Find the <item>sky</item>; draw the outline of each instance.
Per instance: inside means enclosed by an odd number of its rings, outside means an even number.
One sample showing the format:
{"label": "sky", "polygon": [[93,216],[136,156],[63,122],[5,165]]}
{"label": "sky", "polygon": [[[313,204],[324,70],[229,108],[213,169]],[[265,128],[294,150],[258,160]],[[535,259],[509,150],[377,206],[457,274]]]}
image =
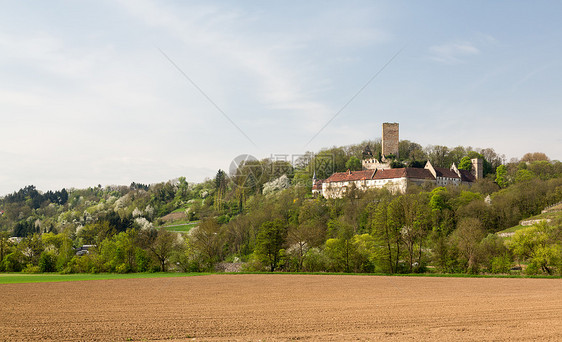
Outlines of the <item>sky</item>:
{"label": "sky", "polygon": [[380,138],[382,122],[400,122],[400,138],[426,145],[465,146],[492,148],[508,160],[530,152],[545,152],[552,160],[562,160],[562,3],[546,1],[423,1],[282,1],[153,1],[149,0],[93,1],[3,1],[0,13],[0,197],[33,183],[41,191],[136,183],[152,184],[184,176],[191,183],[214,177],[218,169],[228,170],[232,160],[243,154],[289,160],[307,152]]}

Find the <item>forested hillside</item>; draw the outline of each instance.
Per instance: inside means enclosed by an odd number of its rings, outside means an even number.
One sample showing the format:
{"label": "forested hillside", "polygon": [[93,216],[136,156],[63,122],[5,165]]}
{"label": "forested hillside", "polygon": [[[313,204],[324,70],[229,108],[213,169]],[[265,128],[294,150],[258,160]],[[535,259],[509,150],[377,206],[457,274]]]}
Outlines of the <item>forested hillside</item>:
{"label": "forested hillside", "polygon": [[380,140],[350,146],[336,147],[303,155],[293,166],[289,162],[268,159],[242,163],[231,176],[220,169],[214,178],[198,184],[188,183],[185,178],[149,185],[133,183],[128,186],[112,186],[42,192],[31,185],[0,199],[0,271],[19,272],[136,272],[159,271],[205,271],[233,267],[249,271],[312,271],[401,273],[424,272],[460,273],[508,273],[520,267],[528,274],[562,274],[562,221],[558,215],[507,235],[495,233],[519,224],[520,220],[539,214],[546,207],[562,201],[562,163],[539,153],[528,153],[520,160],[505,161],[491,149],[435,146],[424,147],[409,141],[401,141],[399,157],[392,165],[420,167],[429,159],[434,166],[448,167],[454,162],[461,168],[470,168],[470,158],[484,158],[484,178],[470,187],[410,187],[407,194],[394,194],[384,189],[363,192],[350,190],[344,199],[312,198],[311,193],[312,174],[324,179],[334,172],[360,168],[363,149],[368,144],[374,156],[380,152]]}

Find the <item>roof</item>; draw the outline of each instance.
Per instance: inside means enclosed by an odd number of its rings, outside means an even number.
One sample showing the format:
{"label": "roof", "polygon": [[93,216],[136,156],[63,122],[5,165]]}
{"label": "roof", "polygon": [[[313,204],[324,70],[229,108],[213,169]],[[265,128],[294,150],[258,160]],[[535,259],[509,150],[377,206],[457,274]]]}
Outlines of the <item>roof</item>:
{"label": "roof", "polygon": [[466,182],[475,182],[476,180],[475,176],[469,171],[467,170],[459,170],[459,171],[461,175],[461,181]]}
{"label": "roof", "polygon": [[430,171],[426,169],[422,168],[406,168],[406,174],[407,178],[426,179],[435,179]]}
{"label": "roof", "polygon": [[359,180],[372,179],[373,176],[376,170],[365,170],[361,171],[350,171],[334,173],[323,182],[329,183],[332,182],[338,182],[355,181]]}
{"label": "roof", "polygon": [[404,168],[397,168],[393,169],[382,169],[378,170],[373,178],[374,179],[384,179],[401,178],[406,176],[406,169]]}
{"label": "roof", "polygon": [[436,176],[438,177],[455,178],[459,178],[459,176],[452,170],[445,168],[438,167],[434,167],[434,169],[436,172]]}
{"label": "roof", "polygon": [[358,171],[351,171],[335,173],[324,181],[325,183],[365,180],[374,179],[372,180],[390,179],[407,177],[405,178],[426,179],[434,179],[434,178],[430,171],[422,168],[397,168],[393,169],[382,169]]}
{"label": "roof", "polygon": [[325,181],[323,180],[316,180],[313,185],[312,188],[312,190],[321,190],[322,188],[322,183]]}

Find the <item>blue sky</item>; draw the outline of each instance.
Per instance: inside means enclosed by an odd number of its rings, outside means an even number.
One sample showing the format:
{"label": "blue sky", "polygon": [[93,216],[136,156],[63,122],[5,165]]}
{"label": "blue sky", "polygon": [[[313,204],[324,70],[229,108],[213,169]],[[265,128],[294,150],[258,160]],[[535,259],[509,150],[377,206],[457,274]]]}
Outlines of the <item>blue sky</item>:
{"label": "blue sky", "polygon": [[[562,7],[559,2],[489,1],[451,2],[349,1],[266,2],[121,0],[99,1],[4,2],[0,16],[0,196],[32,183],[42,190],[115,184],[152,183],[184,176],[191,182],[214,176],[218,168],[227,169],[232,159],[245,152],[261,158],[276,154],[296,155],[326,147],[344,145],[380,137],[381,122],[400,122],[400,137],[426,145],[490,147],[509,159],[529,152],[542,151],[553,159],[562,159],[562,25],[559,19]],[[354,100],[307,145],[311,138],[354,96]],[[164,55],[168,56],[210,99],[201,94]],[[357,96],[358,92],[389,60],[393,60]],[[217,107],[244,132],[239,132]]]}

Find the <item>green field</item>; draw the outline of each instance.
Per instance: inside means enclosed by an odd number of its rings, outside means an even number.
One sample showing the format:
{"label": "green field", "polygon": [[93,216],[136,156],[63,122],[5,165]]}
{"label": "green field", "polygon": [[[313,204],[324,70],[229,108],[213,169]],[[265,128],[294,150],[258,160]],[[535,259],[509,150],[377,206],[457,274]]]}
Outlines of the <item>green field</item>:
{"label": "green field", "polygon": [[[556,211],[552,212],[542,213],[541,214],[533,216],[523,220],[523,221],[530,220],[549,219],[553,220],[560,219],[562,220],[562,211]],[[503,230],[498,232],[497,233],[497,234],[515,232],[521,229],[530,227],[531,226],[526,226],[518,225]]]}
{"label": "green field", "polygon": [[474,278],[536,278],[559,279],[562,277],[558,276],[550,276],[542,275],[534,276],[515,274],[481,274],[477,275],[465,274],[434,274],[430,273],[418,274],[390,274],[368,273],[345,273],[323,272],[276,272],[272,273],[268,272],[243,272],[239,273],[142,273],[120,274],[107,273],[93,274],[61,274],[51,273],[35,274],[13,273],[0,273],[0,284],[25,283],[50,282],[82,281],[95,280],[122,279],[160,278],[167,277],[181,277],[200,276],[214,274],[220,275],[223,274],[259,274],[298,275],[342,275],[365,276],[386,276],[409,277],[451,277]]}
{"label": "green field", "polygon": [[175,221],[174,224],[157,227],[159,229],[163,228],[169,231],[179,232],[183,232],[185,233],[190,231],[191,229],[199,224],[199,222],[194,222],[184,221],[186,222],[179,221]]}
{"label": "green field", "polygon": [[0,273],[0,284],[21,283],[50,282],[80,281],[95,280],[120,279],[156,278],[159,277],[180,277],[204,275],[209,273],[142,273],[120,274],[107,273],[93,274],[62,274],[50,273],[36,274],[14,273]]}

